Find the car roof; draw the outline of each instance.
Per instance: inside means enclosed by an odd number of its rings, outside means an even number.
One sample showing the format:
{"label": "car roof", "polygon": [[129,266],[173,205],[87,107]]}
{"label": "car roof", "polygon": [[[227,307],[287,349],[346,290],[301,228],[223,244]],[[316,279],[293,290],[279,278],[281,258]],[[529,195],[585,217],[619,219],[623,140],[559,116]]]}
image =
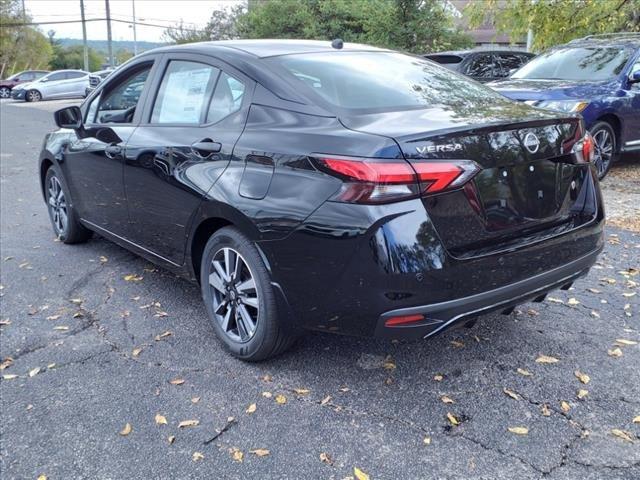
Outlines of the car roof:
{"label": "car roof", "polygon": [[516,54],[530,56],[535,56],[535,54],[529,52],[517,50],[505,50],[484,49],[480,50],[466,50],[448,51],[428,53],[423,55],[425,57],[431,57],[445,55],[453,55],[463,57],[478,53],[487,53],[510,54]]}
{"label": "car roof", "polygon": [[593,35],[573,40],[565,44],[557,46],[557,48],[569,46],[611,46],[615,47],[628,46],[638,48],[640,48],[640,33],[630,32],[620,32],[622,33]]}
{"label": "car roof", "polygon": [[202,42],[161,47],[144,53],[164,53],[176,50],[194,53],[210,53],[232,49],[257,58],[262,58],[282,55],[345,50],[350,51],[390,51],[367,45],[344,42],[342,50],[333,48],[331,41],[304,40],[272,40],[233,40]]}

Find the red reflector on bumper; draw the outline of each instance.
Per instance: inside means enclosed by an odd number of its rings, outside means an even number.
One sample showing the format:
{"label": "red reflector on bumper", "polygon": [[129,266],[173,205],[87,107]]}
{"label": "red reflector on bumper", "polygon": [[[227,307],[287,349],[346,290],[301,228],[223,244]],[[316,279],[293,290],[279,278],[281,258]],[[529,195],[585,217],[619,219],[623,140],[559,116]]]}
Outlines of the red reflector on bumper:
{"label": "red reflector on bumper", "polygon": [[390,318],[385,321],[385,326],[396,326],[408,324],[421,321],[425,318],[422,314],[417,314],[415,315],[410,315],[394,317]]}

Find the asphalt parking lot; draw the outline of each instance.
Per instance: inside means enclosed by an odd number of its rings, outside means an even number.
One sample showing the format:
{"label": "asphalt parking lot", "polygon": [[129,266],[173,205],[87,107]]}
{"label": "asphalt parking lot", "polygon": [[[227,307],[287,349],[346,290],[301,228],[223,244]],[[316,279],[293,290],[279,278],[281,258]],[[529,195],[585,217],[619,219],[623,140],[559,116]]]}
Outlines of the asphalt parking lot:
{"label": "asphalt parking lot", "polygon": [[444,479],[640,479],[640,238],[640,162],[618,166],[604,183],[607,206],[615,220],[608,226],[606,248],[595,268],[569,291],[555,292],[542,304],[525,304],[511,314],[482,317],[474,328],[450,331],[428,342],[395,343],[310,333],[289,353],[263,364],[245,364],[225,354],[215,339],[201,303],[199,289],[98,236],[86,244],[67,247],[54,238],[37,182],[36,161],[44,133],[54,127],[51,113],[65,102],[1,103],[0,200],[0,362],[0,477],[8,479],[55,479],[222,478],[343,479],[355,476],[357,468],[373,479],[425,478]]}

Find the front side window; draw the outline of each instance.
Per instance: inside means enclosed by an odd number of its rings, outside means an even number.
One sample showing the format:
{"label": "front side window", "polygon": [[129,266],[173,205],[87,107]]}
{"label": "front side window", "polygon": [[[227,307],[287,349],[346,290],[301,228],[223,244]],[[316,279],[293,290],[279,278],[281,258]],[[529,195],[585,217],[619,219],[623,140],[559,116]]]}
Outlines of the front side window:
{"label": "front side window", "polygon": [[66,77],[66,72],[57,72],[49,75],[45,77],[47,81],[53,81],[64,80]]}
{"label": "front side window", "polygon": [[69,79],[76,79],[81,78],[86,76],[88,74],[86,74],[82,72],[67,72],[67,74],[66,78]]}
{"label": "front side window", "polygon": [[582,81],[597,81],[610,79],[620,74],[632,53],[627,49],[607,47],[574,47],[572,48],[561,48],[544,53],[533,59],[512,76],[512,78],[573,80]]}
{"label": "front side window", "polygon": [[437,64],[417,57],[391,52],[356,52],[340,51],[285,55],[269,58],[264,61],[278,66],[291,81],[316,94],[332,106],[351,111],[366,113],[377,111],[403,110],[409,108],[427,108],[441,105],[458,106],[469,109],[480,104],[499,105],[505,102],[505,98],[489,88],[471,81]]}
{"label": "front side window", "polygon": [[151,117],[151,123],[162,124],[199,124],[204,123],[205,115],[209,105],[209,101],[219,73],[219,69],[202,63],[186,61],[171,61],[165,72],[154,106]]}
{"label": "front side window", "polygon": [[90,123],[94,121],[97,123],[131,123],[146,81],[153,64],[145,64],[143,65],[134,67],[133,71],[113,86],[108,85],[98,98],[94,100],[90,106],[87,121]]}

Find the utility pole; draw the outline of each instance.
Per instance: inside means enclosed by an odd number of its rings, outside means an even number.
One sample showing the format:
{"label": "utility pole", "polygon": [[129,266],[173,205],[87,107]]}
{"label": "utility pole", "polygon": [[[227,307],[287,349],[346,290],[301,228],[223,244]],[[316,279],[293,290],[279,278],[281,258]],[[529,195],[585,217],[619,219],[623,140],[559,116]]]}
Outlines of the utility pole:
{"label": "utility pole", "polygon": [[85,71],[89,71],[88,50],[87,39],[86,26],[85,15],[84,4],[84,0],[80,0],[81,18],[82,22],[83,42],[83,65]]}
{"label": "utility pole", "polygon": [[132,18],[133,22],[132,26],[133,26],[134,47],[134,56],[136,56],[138,52],[137,51],[137,42],[136,23],[135,4],[135,0],[132,0]]}
{"label": "utility pole", "polygon": [[112,43],[111,20],[110,15],[110,11],[109,0],[105,0],[106,14],[107,30],[108,42],[108,46],[109,66],[113,68],[114,66],[113,50]]}

